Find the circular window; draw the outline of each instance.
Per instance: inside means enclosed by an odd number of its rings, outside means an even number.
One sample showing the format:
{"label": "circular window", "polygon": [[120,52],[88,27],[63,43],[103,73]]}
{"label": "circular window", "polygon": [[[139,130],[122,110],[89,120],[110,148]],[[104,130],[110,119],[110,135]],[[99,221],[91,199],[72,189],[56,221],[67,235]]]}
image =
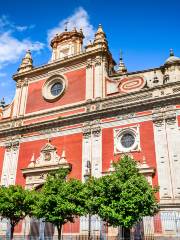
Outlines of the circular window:
{"label": "circular window", "polygon": [[46,81],[43,87],[42,92],[43,97],[48,101],[52,102],[58,100],[62,95],[64,91],[66,86],[64,78],[61,76],[55,75],[57,76],[52,76],[51,78]]}
{"label": "circular window", "polygon": [[121,143],[124,148],[128,148],[132,147],[135,142],[135,138],[133,134],[129,133],[125,133],[124,136],[123,134],[120,140]]}
{"label": "circular window", "polygon": [[120,131],[119,132],[116,138],[116,148],[118,152],[127,152],[137,150],[138,146],[138,140],[136,131],[135,131],[132,129],[124,129]]}
{"label": "circular window", "polygon": [[57,96],[61,93],[63,88],[63,84],[59,82],[58,82],[54,84],[53,84],[51,88],[51,93],[53,96]]}

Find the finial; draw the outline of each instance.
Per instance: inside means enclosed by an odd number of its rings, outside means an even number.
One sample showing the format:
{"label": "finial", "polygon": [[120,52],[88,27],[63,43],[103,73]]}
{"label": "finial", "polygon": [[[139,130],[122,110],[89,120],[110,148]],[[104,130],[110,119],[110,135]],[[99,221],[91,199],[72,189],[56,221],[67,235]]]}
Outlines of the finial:
{"label": "finial", "polygon": [[30,162],[29,167],[35,167],[35,164],[36,162],[34,153],[33,152]]}
{"label": "finial", "polygon": [[102,28],[102,26],[103,25],[99,24],[97,31],[95,34],[94,42],[92,43],[96,46],[97,45],[99,47],[103,47],[107,49],[108,47],[108,43],[106,38],[106,34],[104,32]]}
{"label": "finial", "polygon": [[127,69],[123,61],[123,53],[121,49],[120,52],[120,56],[119,65],[118,72],[121,73],[126,73],[127,71]]}
{"label": "finial", "polygon": [[33,67],[33,62],[31,54],[31,51],[29,50],[27,50],[25,56],[22,60],[22,62],[19,68],[18,67],[18,71],[19,73],[31,70]]}
{"label": "finial", "polygon": [[66,157],[65,150],[63,150],[62,153],[60,160],[60,163],[67,163]]}
{"label": "finial", "polygon": [[170,56],[174,56],[174,52],[172,48],[170,50]]}
{"label": "finial", "polygon": [[103,28],[102,30],[102,25],[100,24],[99,23],[97,33],[101,33],[100,32],[104,33]]}
{"label": "finial", "polygon": [[145,164],[146,164],[146,160],[145,156],[143,156],[143,159],[142,163]]}
{"label": "finial", "polygon": [[108,170],[109,172],[113,172],[115,170],[113,165],[113,161],[111,159],[110,164],[110,166]]}
{"label": "finial", "polygon": [[0,102],[0,107],[3,108],[5,107],[5,101],[4,97],[3,97]]}
{"label": "finial", "polygon": [[121,48],[120,51],[120,60],[123,60],[123,53]]}
{"label": "finial", "polygon": [[67,20],[64,24],[64,30],[67,31],[67,26],[69,22]]}
{"label": "finial", "polygon": [[51,139],[49,137],[48,139],[48,143],[51,143]]}

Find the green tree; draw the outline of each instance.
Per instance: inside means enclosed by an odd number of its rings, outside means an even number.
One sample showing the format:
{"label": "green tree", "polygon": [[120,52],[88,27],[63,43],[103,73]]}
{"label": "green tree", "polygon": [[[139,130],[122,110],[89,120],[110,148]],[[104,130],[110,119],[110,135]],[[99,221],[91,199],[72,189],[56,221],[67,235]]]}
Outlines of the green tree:
{"label": "green tree", "polygon": [[19,223],[19,221],[24,219],[26,216],[31,214],[32,206],[33,205],[35,200],[33,192],[23,189],[23,187],[16,185],[17,186],[11,185],[8,187],[1,186],[0,189],[0,217],[9,220],[11,227],[11,233],[10,238],[13,239],[14,231],[15,226]]}
{"label": "green tree", "polygon": [[46,181],[39,194],[38,200],[34,208],[34,215],[38,218],[44,218],[45,221],[50,222],[56,226],[58,231],[58,239],[60,240],[61,238],[62,227],[65,223],[70,222],[74,222],[76,217],[84,215],[85,211],[85,198],[83,194],[83,189],[84,185],[79,180],[73,179],[67,180],[68,171],[64,169],[59,169],[59,170],[48,176]]}
{"label": "green tree", "polygon": [[129,229],[136,223],[141,220],[145,216],[153,216],[158,210],[158,204],[155,195],[157,188],[152,188],[149,184],[146,179],[143,175],[139,173],[136,162],[128,156],[123,156],[118,162],[114,164],[115,171],[108,175],[102,177],[98,179],[92,178],[87,182],[86,190],[86,194],[89,196],[86,202],[88,210],[91,214],[98,214],[100,218],[112,226],[121,226],[125,229]]}

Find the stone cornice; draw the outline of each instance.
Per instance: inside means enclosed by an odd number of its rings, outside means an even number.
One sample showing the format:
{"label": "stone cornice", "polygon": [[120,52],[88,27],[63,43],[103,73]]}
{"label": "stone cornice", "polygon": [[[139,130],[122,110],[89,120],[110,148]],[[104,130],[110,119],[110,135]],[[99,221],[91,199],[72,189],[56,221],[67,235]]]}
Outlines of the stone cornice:
{"label": "stone cornice", "polygon": [[25,177],[30,175],[31,176],[33,174],[38,174],[43,172],[44,173],[52,171],[57,170],[60,168],[69,169],[71,170],[72,166],[72,164],[68,163],[64,164],[58,164],[43,166],[27,168],[21,169],[23,174]]}
{"label": "stone cornice", "polygon": [[155,71],[159,70],[163,70],[165,68],[162,66],[160,67],[156,67],[142,70],[134,71],[130,72],[122,73],[115,72],[115,73],[109,76],[109,77],[116,78],[124,76],[128,76],[137,74],[141,74],[147,72]]}
{"label": "stone cornice", "polygon": [[105,51],[103,47],[102,49],[101,47],[94,50],[86,52],[83,52],[79,54],[75,55],[71,55],[68,57],[63,58],[65,59],[60,59],[60,60],[49,63],[38,67],[36,67],[29,71],[21,73],[17,73],[13,75],[13,79],[16,81],[19,79],[27,77],[36,76],[34,75],[45,73],[43,72],[49,71],[53,69],[57,69],[73,63],[79,61],[87,60],[89,58],[94,56],[98,54],[102,54],[108,56],[106,57],[110,57],[110,53],[109,51]]}
{"label": "stone cornice", "polygon": [[[55,119],[42,122],[36,123],[26,126],[22,126],[22,121],[26,119],[32,119],[35,115],[14,119],[10,121],[2,122],[1,121],[0,137],[8,136],[13,135],[20,134],[24,134],[28,132],[40,131],[40,130],[63,126],[71,125],[97,119],[108,117],[121,115],[138,111],[152,110],[154,108],[158,106],[167,106],[180,103],[180,82],[170,83],[166,85],[156,87],[149,89],[143,89],[140,91],[129,94],[124,94],[108,97],[102,99],[98,98],[98,99],[85,102],[78,105],[70,106],[74,109],[78,107],[85,107],[87,112],[74,115],[63,117],[59,117]],[[163,95],[156,97],[152,96],[155,91],[160,91],[160,93],[167,88],[172,90],[171,94]],[[99,107],[94,110],[88,112],[89,104]],[[69,108],[64,107],[63,110],[68,110]],[[55,112],[61,112],[62,108]],[[46,116],[47,112],[40,116]],[[17,122],[17,124],[12,125],[13,122]],[[53,113],[51,110],[49,113]]]}

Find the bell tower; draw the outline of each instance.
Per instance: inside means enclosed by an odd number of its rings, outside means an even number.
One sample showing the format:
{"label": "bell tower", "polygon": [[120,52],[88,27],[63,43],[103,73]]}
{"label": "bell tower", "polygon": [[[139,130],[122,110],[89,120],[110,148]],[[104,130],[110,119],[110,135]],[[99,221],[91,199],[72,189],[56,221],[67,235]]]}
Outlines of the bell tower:
{"label": "bell tower", "polygon": [[75,28],[71,31],[67,31],[67,28],[65,28],[64,32],[61,33],[56,35],[52,40],[50,46],[51,44],[52,50],[52,56],[51,61],[54,61],[66,58],[66,57],[78,54],[82,52],[83,40],[84,36],[81,28],[79,31]]}

